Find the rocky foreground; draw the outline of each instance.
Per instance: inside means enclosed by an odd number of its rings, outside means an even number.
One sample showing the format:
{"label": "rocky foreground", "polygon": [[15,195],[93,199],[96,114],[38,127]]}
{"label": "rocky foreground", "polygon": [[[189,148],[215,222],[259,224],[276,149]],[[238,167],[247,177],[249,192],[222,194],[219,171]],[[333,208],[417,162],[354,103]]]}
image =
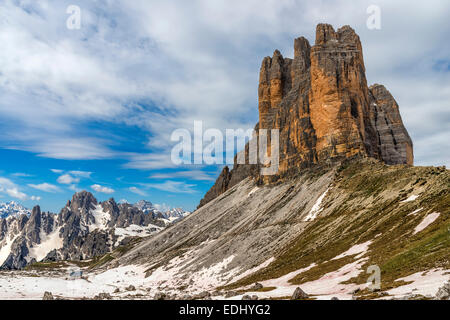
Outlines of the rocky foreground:
{"label": "rocky foreground", "polygon": [[[450,279],[449,240],[448,231],[450,227],[449,195],[450,173],[446,168],[398,166],[388,166],[375,160],[366,159],[349,161],[335,167],[310,170],[287,182],[275,185],[258,186],[250,179],[246,179],[183,220],[156,234],[99,259],[79,264],[72,279],[73,265],[42,264],[21,272],[8,272],[0,274],[0,297],[41,299],[46,291],[51,292],[53,297],[75,299],[89,298],[140,299],[253,299],[326,299],[447,299],[445,285]],[[372,288],[371,271],[376,266],[380,271],[380,288]]]}

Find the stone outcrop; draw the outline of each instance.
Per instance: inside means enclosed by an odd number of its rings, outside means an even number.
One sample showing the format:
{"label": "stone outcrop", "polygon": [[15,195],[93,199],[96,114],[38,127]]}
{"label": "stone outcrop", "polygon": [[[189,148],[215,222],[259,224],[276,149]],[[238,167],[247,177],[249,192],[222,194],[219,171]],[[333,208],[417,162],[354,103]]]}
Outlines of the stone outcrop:
{"label": "stone outcrop", "polygon": [[390,165],[399,164],[413,165],[413,144],[403,124],[397,103],[385,87],[377,84],[369,88],[367,83],[361,42],[359,37],[351,27],[345,26],[335,31],[330,24],[318,24],[316,31],[316,40],[313,47],[303,36],[294,40],[294,58],[284,58],[277,49],[272,56],[264,58],[261,68],[258,92],[259,100],[259,124],[256,129],[279,129],[279,174],[269,179],[259,176],[256,165],[239,165],[235,163],[233,170],[225,167],[216,183],[201,202],[200,206],[205,204],[247,177],[251,176],[263,182],[276,180],[280,177],[288,177],[292,169],[296,170],[320,164],[330,164],[352,157],[372,157]]}

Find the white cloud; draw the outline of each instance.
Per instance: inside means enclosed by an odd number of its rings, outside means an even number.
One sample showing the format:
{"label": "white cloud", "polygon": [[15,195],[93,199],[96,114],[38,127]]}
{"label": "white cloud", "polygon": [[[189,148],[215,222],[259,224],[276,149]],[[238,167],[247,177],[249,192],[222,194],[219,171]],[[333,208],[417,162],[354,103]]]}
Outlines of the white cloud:
{"label": "white cloud", "polygon": [[73,185],[68,186],[68,189],[72,191],[77,192],[81,191],[81,190],[78,186],[73,184]]}
{"label": "white cloud", "polygon": [[147,196],[146,192],[136,187],[130,187],[129,190],[130,191],[136,194],[143,196]]}
{"label": "white cloud", "polygon": [[31,200],[34,201],[40,201],[41,199],[41,197],[39,196],[31,196]]}
{"label": "white cloud", "polygon": [[13,173],[12,176],[17,177],[24,177],[24,178],[28,177],[32,177],[32,175],[30,174],[18,172],[19,173]]}
{"label": "white cloud", "polygon": [[82,171],[70,171],[69,173],[73,175],[74,176],[85,178],[90,178],[92,174],[92,172]]}
{"label": "white cloud", "polygon": [[28,184],[29,187],[46,192],[48,192],[52,193],[61,191],[61,190],[58,186],[47,183],[44,183],[40,184]]}
{"label": "white cloud", "polygon": [[212,173],[208,173],[200,170],[193,170],[189,171],[184,171],[165,173],[159,173],[153,174],[148,178],[153,179],[166,179],[183,178],[187,178],[191,180],[202,181],[215,181],[217,177],[217,172]]}
{"label": "white cloud", "polygon": [[20,191],[19,191],[17,187],[13,187],[15,188],[6,189],[6,193],[10,196],[14,198],[20,199],[21,200],[25,200],[27,199],[27,195],[24,193]]}
{"label": "white cloud", "polygon": [[142,184],[146,186],[146,187],[160,190],[172,193],[186,193],[190,194],[198,192],[193,188],[197,186],[193,184],[188,184],[183,182],[175,181],[169,181],[171,180],[160,183]]}
{"label": "white cloud", "polygon": [[145,170],[151,169],[172,168],[178,167],[173,163],[171,159],[171,155],[170,151],[164,151],[157,154],[134,154],[130,156],[130,161],[124,166],[127,168]]}
{"label": "white cloud", "polygon": [[5,193],[9,196],[15,198],[22,200],[26,200],[28,198],[26,194],[20,191],[17,185],[9,179],[1,177],[0,178],[0,192]]}
{"label": "white cloud", "polygon": [[0,188],[11,188],[16,186],[11,180],[6,178],[0,177]]}
{"label": "white cloud", "polygon": [[94,185],[91,186],[91,187],[94,191],[107,194],[111,194],[115,192],[114,190],[108,187],[103,186],[96,184]]}
{"label": "white cloud", "polygon": [[61,184],[65,184],[70,185],[76,183],[78,183],[80,180],[80,178],[78,178],[74,177],[69,174],[65,174],[58,177],[57,182]]}
{"label": "white cloud", "polygon": [[63,173],[63,170],[57,169],[49,169],[54,173],[60,174]]}
{"label": "white cloud", "polygon": [[[208,127],[225,128],[252,127],[257,120],[257,86],[260,62],[277,48],[286,56],[293,56],[293,38],[304,35],[314,42],[315,24],[326,21],[337,27],[350,23],[361,36],[369,82],[384,83],[399,103],[405,123],[416,143],[417,163],[437,164],[448,163],[448,155],[435,152],[435,146],[424,143],[434,136],[439,137],[439,149],[450,150],[449,140],[441,138],[450,135],[448,124],[450,78],[449,71],[435,66],[440,61],[448,61],[450,42],[441,40],[450,38],[450,26],[448,22],[449,2],[434,0],[423,2],[376,0],[381,9],[382,30],[368,31],[366,9],[373,1],[263,1],[252,0],[244,1],[143,1],[101,2],[79,1],[83,20],[81,30],[74,32],[64,28],[65,2],[1,1],[0,42],[3,46],[0,55],[0,117],[4,122],[4,133],[0,139],[2,147],[30,151],[44,157],[63,159],[98,159],[121,158],[130,159],[129,168],[154,169],[173,166],[167,159],[170,134],[174,128],[190,128],[194,120],[203,120]],[[92,121],[137,126],[150,133],[149,152],[163,152],[165,156],[141,156],[117,151],[117,139],[107,130],[92,129],[86,124]],[[442,134],[436,134],[433,128],[438,128]],[[140,101],[151,101],[146,106]]]}

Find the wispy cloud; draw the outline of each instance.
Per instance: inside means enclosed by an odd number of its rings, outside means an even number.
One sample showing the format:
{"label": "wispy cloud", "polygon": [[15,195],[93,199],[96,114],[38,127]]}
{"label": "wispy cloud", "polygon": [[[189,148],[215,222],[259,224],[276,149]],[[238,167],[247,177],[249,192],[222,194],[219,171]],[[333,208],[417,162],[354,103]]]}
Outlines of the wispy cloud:
{"label": "wispy cloud", "polygon": [[123,166],[126,168],[145,170],[155,169],[170,168],[176,168],[177,166],[173,163],[171,159],[171,155],[169,150],[166,150],[160,153],[148,154],[134,154],[129,157],[130,161]]}
{"label": "wispy cloud", "polygon": [[[82,8],[82,29],[76,32],[64,28],[66,2],[4,0],[0,5],[4,19],[0,19],[0,96],[0,124],[3,130],[0,140],[0,147],[32,152],[43,157],[74,160],[97,159],[125,159],[127,168],[145,170],[175,167],[170,160],[170,133],[177,128],[190,128],[194,120],[204,120],[205,126],[219,128],[251,128],[257,120],[257,80],[261,59],[279,48],[285,56],[293,56],[293,38],[303,35],[314,41],[314,26],[319,22],[327,22],[339,26],[351,24],[361,36],[369,82],[384,83],[399,102],[402,115],[416,145],[417,163],[437,164],[448,163],[448,154],[436,152],[428,140],[438,141],[439,149],[450,151],[448,117],[450,95],[448,63],[449,47],[450,27],[448,23],[449,1],[431,0],[426,2],[394,1],[379,1],[382,12],[382,30],[370,31],[365,26],[368,2],[330,1],[212,1],[208,0],[180,1],[121,1],[117,2],[80,0],[76,3]],[[136,142],[135,136],[124,136],[120,141],[111,127],[139,128],[146,140]],[[410,40],[407,34],[414,34],[414,41]],[[436,134],[436,127],[443,134]]]}
{"label": "wispy cloud", "polygon": [[97,185],[99,184],[95,184],[90,187],[95,191],[100,193],[111,194],[115,192],[115,190],[111,188],[105,186]]}
{"label": "wispy cloud", "polygon": [[82,171],[70,171],[69,173],[73,175],[74,176],[85,178],[90,178],[92,174],[92,172]]}
{"label": "wispy cloud", "polygon": [[149,176],[150,179],[169,179],[180,178],[193,180],[200,181],[215,181],[217,177],[217,172],[212,173],[208,173],[200,170],[193,170],[189,171],[182,171],[166,173],[156,173]]}
{"label": "wispy cloud", "polygon": [[144,191],[136,187],[130,187],[129,190],[130,191],[133,193],[143,196],[147,196],[147,193]]}
{"label": "wispy cloud", "polygon": [[168,192],[171,193],[185,193],[190,194],[198,192],[193,188],[197,186],[196,185],[178,181],[169,181],[171,180],[160,183],[142,184],[146,186],[146,187],[155,189]]}
{"label": "wispy cloud", "polygon": [[71,176],[70,174],[66,174],[62,175],[57,178],[57,182],[61,184],[64,184],[69,185],[78,183],[80,180],[80,178]]}
{"label": "wispy cloud", "polygon": [[58,186],[47,183],[43,183],[41,184],[28,184],[29,187],[42,191],[51,193],[60,192],[61,190]]}
{"label": "wispy cloud", "polygon": [[21,200],[25,200],[27,199],[27,195],[19,190],[17,187],[12,187],[14,188],[6,189],[6,193],[10,196],[14,198],[20,199]]}
{"label": "wispy cloud", "polygon": [[22,200],[26,200],[28,197],[26,194],[20,191],[18,186],[12,181],[11,180],[6,178],[0,177],[0,192],[7,194],[8,196]]}
{"label": "wispy cloud", "polygon": [[33,175],[25,173],[17,172],[19,173],[13,173],[12,176],[15,177],[21,177],[25,178],[28,177],[32,177]]}

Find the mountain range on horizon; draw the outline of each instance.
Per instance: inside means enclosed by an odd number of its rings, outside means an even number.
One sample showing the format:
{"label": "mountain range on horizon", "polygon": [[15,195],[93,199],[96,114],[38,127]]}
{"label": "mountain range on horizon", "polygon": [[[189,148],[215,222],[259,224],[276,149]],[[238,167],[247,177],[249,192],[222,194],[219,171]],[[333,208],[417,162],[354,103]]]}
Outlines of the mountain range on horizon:
{"label": "mountain range on horizon", "polygon": [[0,269],[20,269],[37,262],[67,260],[85,260],[106,254],[115,248],[124,245],[133,238],[146,237],[187,216],[190,213],[179,208],[175,208],[162,211],[154,207],[150,201],[142,200],[133,205],[125,203],[117,204],[113,198],[99,203],[91,193],[83,191],[74,194],[72,198],[58,214],[47,212],[41,212],[39,205],[30,210],[13,201],[0,204]]}
{"label": "mountain range on horizon", "polygon": [[[134,207],[136,207],[143,211],[145,214],[152,213],[159,213],[166,218],[173,217],[177,215],[187,211],[182,208],[176,207],[172,207],[165,205],[154,205],[151,201],[145,200],[140,200],[132,205],[128,201],[122,200],[117,202],[119,204],[129,204]],[[21,204],[18,201],[12,200],[5,202],[0,202],[0,218],[17,217],[23,214],[30,216],[32,211]],[[113,197],[111,199],[115,201]]]}

